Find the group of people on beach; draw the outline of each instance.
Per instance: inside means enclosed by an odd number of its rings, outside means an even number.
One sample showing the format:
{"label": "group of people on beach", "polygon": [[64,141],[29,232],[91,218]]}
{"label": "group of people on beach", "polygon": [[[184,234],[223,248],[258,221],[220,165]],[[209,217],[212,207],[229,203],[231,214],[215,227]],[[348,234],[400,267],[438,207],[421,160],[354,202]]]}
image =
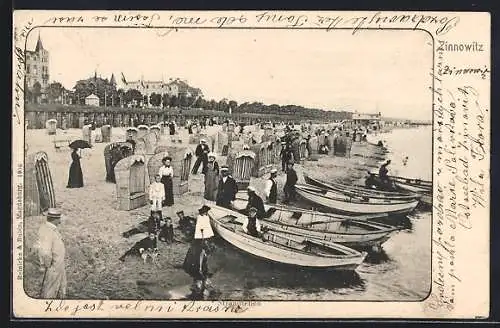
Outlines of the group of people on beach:
{"label": "group of people on beach", "polygon": [[[173,170],[170,164],[170,158],[165,157],[155,180],[149,187],[149,195],[151,206],[151,218],[147,221],[141,222],[141,228],[135,228],[125,232],[124,236],[147,231],[149,235],[137,243],[119,259],[123,260],[127,256],[133,254],[140,255],[141,250],[156,249],[158,240],[170,243],[174,241],[172,221],[170,217],[162,218],[162,207],[173,205],[172,179]],[[208,258],[213,250],[213,245],[212,241],[213,233],[208,215],[210,207],[205,205],[199,209],[197,218],[186,217],[182,211],[177,213],[179,217],[179,227],[187,240],[191,240],[191,244],[182,267],[193,279],[192,292],[197,295],[211,288],[209,280],[211,275],[208,269]],[[227,165],[220,166],[216,160],[216,155],[210,151],[205,139],[201,139],[195,151],[197,158],[191,173],[196,175],[201,165],[205,188],[203,198],[209,201],[214,201],[217,206],[233,209],[233,203],[239,190],[238,186]],[[248,204],[244,212],[248,216],[243,225],[244,231],[256,237],[261,236],[261,228],[259,220],[265,217],[264,202],[253,186],[249,186],[247,190],[248,196]],[[287,177],[283,188],[285,204],[295,200],[295,185],[298,179],[297,174],[294,169],[293,157],[286,163],[285,172]],[[279,170],[273,168],[266,182],[263,192],[268,203],[275,204],[278,200],[278,185],[276,180]]]}
{"label": "group of people on beach", "polygon": [[[163,209],[174,205],[173,181],[174,173],[171,157],[167,156],[162,159],[162,165],[155,176],[155,181],[150,184],[148,192],[150,207],[150,216],[121,235],[126,238],[142,233],[147,233],[145,237],[137,242],[119,258],[122,262],[129,256],[142,256],[147,253],[152,254],[158,251],[158,242],[173,244],[176,240],[172,217],[163,217]],[[175,212],[178,218],[178,228],[190,244],[182,267],[193,279],[192,291],[194,295],[201,295],[210,288],[210,280],[211,274],[208,268],[208,259],[214,249],[213,238],[214,234],[211,227],[209,215],[210,207],[205,205],[198,209],[197,217],[185,215],[183,210]],[[227,165],[220,166],[217,162],[215,154],[211,152],[206,139],[201,139],[196,148],[195,154],[197,158],[191,173],[198,174],[199,168],[204,176],[205,189],[203,195],[206,200],[213,201],[219,206],[232,209],[239,188]],[[66,285],[64,265],[47,257],[51,256],[60,259],[64,257],[64,245],[56,227],[62,214],[57,209],[50,209],[47,215],[47,222],[41,232],[42,247],[41,262],[45,265],[43,295],[47,298],[64,298]],[[247,217],[242,227],[244,232],[256,237],[262,237],[263,232],[260,222],[266,215],[264,200],[253,186],[247,187],[248,201],[246,208],[242,211]],[[287,175],[283,188],[283,203],[287,204],[295,200],[295,185],[298,179],[294,166],[299,159],[292,148],[291,141],[283,138],[283,149],[280,155],[282,162],[281,171]],[[83,187],[83,177],[78,150],[74,149],[71,155],[72,159],[67,187],[72,188]],[[262,192],[267,203],[274,204],[278,203],[278,170],[273,167]],[[43,250],[44,245],[55,244],[61,246],[58,251]],[[168,124],[170,133],[175,133],[176,124]]]}

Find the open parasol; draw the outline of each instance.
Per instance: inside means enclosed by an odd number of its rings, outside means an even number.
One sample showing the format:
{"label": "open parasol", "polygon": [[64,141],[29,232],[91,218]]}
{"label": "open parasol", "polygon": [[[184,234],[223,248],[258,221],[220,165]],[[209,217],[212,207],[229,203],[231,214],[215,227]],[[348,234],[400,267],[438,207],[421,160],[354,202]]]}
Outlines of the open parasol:
{"label": "open parasol", "polygon": [[69,146],[70,148],[75,149],[80,149],[91,148],[91,145],[87,141],[79,139],[80,140],[75,140],[70,143]]}

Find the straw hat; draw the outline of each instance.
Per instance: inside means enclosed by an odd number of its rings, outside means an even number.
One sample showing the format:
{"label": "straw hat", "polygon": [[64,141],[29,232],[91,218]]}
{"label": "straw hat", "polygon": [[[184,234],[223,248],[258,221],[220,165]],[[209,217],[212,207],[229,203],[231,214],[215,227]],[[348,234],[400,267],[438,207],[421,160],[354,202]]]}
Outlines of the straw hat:
{"label": "straw hat", "polygon": [[51,220],[56,219],[60,219],[62,215],[61,210],[56,208],[49,208],[46,217],[47,215],[47,219]]}
{"label": "straw hat", "polygon": [[205,205],[204,205],[198,210],[199,214],[203,214],[208,212],[211,208],[209,206]]}

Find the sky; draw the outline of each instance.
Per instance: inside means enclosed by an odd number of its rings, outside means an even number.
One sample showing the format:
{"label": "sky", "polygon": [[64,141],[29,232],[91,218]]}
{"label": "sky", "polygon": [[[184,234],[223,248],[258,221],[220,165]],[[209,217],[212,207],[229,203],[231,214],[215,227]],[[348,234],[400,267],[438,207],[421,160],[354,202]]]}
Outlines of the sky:
{"label": "sky", "polygon": [[189,29],[170,30],[130,28],[52,28],[35,28],[28,36],[27,50],[34,50],[39,32],[44,46],[49,52],[49,67],[50,81],[60,81],[67,89],[72,89],[77,81],[92,76],[95,71],[104,78],[114,73],[119,83],[122,71],[128,81],[141,79],[154,80],[177,78],[186,79],[191,86],[201,88],[206,99],[223,99],[235,100],[239,103],[256,101],[268,104],[293,104],[328,110],[343,110],[370,113],[380,112],[386,117],[428,120],[432,119],[432,95],[431,91],[432,47],[430,37],[424,32],[386,30],[358,31],[354,36],[350,30],[267,30]]}

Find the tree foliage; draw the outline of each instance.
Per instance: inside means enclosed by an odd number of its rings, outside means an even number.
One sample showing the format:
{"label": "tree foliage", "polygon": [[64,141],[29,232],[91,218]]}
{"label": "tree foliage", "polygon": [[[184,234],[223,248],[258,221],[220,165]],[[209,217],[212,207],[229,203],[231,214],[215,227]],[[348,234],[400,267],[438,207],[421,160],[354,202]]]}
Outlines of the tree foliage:
{"label": "tree foliage", "polygon": [[64,90],[65,90],[61,83],[57,82],[50,83],[47,89],[47,95],[49,103],[54,103],[59,102]]}
{"label": "tree foliage", "polygon": [[149,103],[153,106],[157,107],[161,105],[162,99],[162,95],[154,93],[152,93],[149,98]]}
{"label": "tree foliage", "polygon": [[75,84],[74,91],[74,103],[79,104],[85,104],[85,98],[92,94],[94,94],[99,97],[101,106],[105,105],[108,106],[112,105],[118,97],[116,86],[108,81],[108,79],[104,79],[96,76],[84,80],[80,80]]}
{"label": "tree foliage", "polygon": [[140,102],[144,100],[143,96],[141,92],[135,89],[130,89],[126,91],[123,97],[123,100],[126,105],[131,104],[135,107],[139,106]]}
{"label": "tree foliage", "polygon": [[41,90],[41,85],[38,81],[34,83],[32,90],[32,94],[33,102],[38,104],[40,102]]}
{"label": "tree foliage", "polygon": [[[142,104],[146,107],[177,108],[185,110],[191,108],[202,109],[206,111],[217,111],[223,113],[228,113],[230,108],[233,114],[255,114],[258,116],[275,117],[283,117],[292,120],[340,120],[352,118],[352,113],[344,111],[339,111],[310,108],[291,104],[287,105],[271,104],[268,105],[261,102],[246,102],[239,104],[234,100],[224,98],[220,100],[189,96],[183,91],[177,95],[152,93],[147,97],[138,90],[130,89],[126,91],[122,90],[116,90],[116,86],[105,79],[95,76],[88,79],[78,81],[75,86],[73,104],[84,105],[86,97],[94,92],[100,99],[100,105],[119,107],[141,107]],[[37,90],[32,89],[32,98],[37,99]],[[54,86],[53,95],[55,98],[58,94],[58,89]],[[180,81],[181,85],[185,82]],[[186,86],[184,89],[189,90]]]}

